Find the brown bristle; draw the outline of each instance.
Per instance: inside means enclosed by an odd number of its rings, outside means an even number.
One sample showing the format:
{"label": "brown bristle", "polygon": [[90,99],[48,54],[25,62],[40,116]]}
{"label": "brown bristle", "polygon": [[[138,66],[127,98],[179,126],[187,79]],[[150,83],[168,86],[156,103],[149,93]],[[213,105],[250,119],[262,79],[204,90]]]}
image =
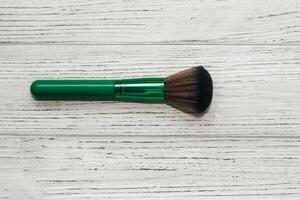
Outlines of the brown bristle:
{"label": "brown bristle", "polygon": [[168,104],[183,111],[193,113],[200,113],[206,110],[209,106],[212,100],[213,88],[212,80],[210,74],[201,66],[198,67],[190,68],[172,75],[165,79],[165,98]]}

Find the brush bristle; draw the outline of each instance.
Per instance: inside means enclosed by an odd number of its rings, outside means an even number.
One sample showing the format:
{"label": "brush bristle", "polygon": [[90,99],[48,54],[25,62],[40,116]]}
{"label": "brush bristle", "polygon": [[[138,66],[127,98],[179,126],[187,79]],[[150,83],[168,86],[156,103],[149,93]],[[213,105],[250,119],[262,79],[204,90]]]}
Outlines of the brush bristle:
{"label": "brush bristle", "polygon": [[184,70],[170,76],[165,79],[165,98],[168,104],[183,111],[193,113],[201,113],[205,111],[209,106],[211,102],[213,93],[213,85],[211,77],[209,73],[201,66],[196,67]]}

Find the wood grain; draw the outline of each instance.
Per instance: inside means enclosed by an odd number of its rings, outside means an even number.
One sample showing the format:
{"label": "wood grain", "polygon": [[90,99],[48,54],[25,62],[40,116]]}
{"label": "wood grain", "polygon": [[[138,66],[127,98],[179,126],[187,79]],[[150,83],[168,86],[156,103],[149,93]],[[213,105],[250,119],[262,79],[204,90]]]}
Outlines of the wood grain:
{"label": "wood grain", "polygon": [[37,137],[22,137],[4,136],[0,137],[0,181],[1,189],[0,196],[9,199],[171,199],[297,199],[300,193],[299,170],[299,139],[289,138],[255,138],[201,137],[197,138],[191,137],[86,137],[45,137],[41,135]]}
{"label": "wood grain", "polygon": [[136,0],[132,1],[114,0],[54,0],[48,1],[0,0],[0,43],[35,43],[91,44],[196,44],[300,44],[300,27],[299,23],[300,17],[300,0],[294,0],[253,0],[242,1],[236,0],[214,0],[210,1],[188,0],[177,1],[171,0],[154,0],[148,1]]}
{"label": "wood grain", "polygon": [[[220,200],[261,199],[265,200],[300,199],[300,194],[300,27],[300,2],[296,0],[215,0],[211,1],[183,0],[148,1],[126,0],[56,0],[48,1],[0,0],[0,199],[26,200],[55,199],[160,199],[188,200],[209,199]],[[36,79],[102,79],[144,77],[163,77],[192,66],[204,65],[212,75],[214,82],[214,99],[209,111],[201,117],[195,117],[162,104],[145,104],[116,102],[78,101],[68,102],[46,101],[40,102],[32,100],[29,91],[30,83]]]}

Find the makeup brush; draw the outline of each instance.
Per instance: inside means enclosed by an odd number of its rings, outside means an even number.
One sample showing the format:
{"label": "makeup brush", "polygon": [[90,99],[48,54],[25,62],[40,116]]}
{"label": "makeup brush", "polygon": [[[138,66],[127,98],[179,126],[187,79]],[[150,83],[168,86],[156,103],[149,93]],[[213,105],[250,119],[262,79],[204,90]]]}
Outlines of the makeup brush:
{"label": "makeup brush", "polygon": [[37,100],[108,100],[152,102],[159,102],[166,103],[182,111],[192,113],[201,113],[207,109],[211,102],[213,94],[213,83],[210,75],[202,66],[198,66],[178,72],[165,78],[142,78],[113,80],[37,80],[32,83],[30,88],[33,98]]}

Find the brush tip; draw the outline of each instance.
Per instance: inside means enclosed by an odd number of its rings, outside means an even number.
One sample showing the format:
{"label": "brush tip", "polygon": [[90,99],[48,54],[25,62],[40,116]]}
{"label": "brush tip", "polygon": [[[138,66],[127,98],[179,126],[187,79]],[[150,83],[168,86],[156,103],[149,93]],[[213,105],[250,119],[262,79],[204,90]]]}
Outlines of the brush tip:
{"label": "brush tip", "polygon": [[213,82],[211,77],[208,71],[202,66],[197,66],[199,67],[195,67],[181,71],[166,78],[165,83],[165,96],[167,101],[170,105],[179,109],[186,112],[195,113],[200,113],[204,112],[208,108],[211,103],[213,95]]}
{"label": "brush tip", "polygon": [[211,103],[213,95],[213,84],[212,79],[209,73],[204,67],[200,66],[201,67],[195,67],[197,79],[198,81],[197,87],[198,87],[198,104],[197,110],[198,112],[202,112],[206,110],[209,106]]}

